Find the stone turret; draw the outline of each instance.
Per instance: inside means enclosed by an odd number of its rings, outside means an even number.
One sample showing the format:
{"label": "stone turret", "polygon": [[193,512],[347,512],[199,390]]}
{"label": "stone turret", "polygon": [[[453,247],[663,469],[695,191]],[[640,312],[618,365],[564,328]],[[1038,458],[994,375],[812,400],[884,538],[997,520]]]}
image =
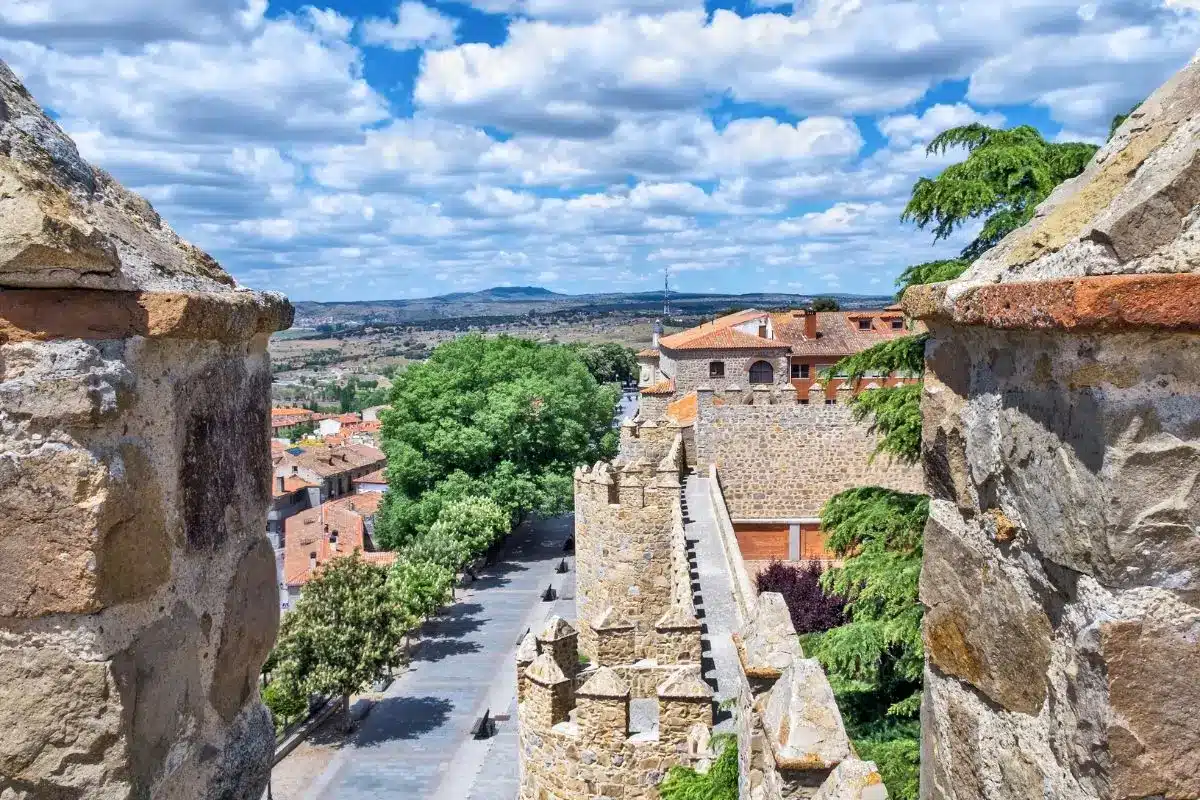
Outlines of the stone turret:
{"label": "stone turret", "polygon": [[0,783],[22,796],[89,797],[258,798],[265,787],[274,747],[272,718],[258,700],[258,672],[277,632],[278,606],[273,552],[263,532],[270,496],[268,335],[290,325],[292,312],[284,297],[241,290],[210,256],[178,237],[148,203],[81,159],[74,144],[36,104],[6,65],[0,63],[0,565],[0,614],[6,634],[0,647],[0,708],[7,723],[0,735]]}
{"label": "stone turret", "polygon": [[1192,63],[1142,103],[1078,178],[1060,185],[1029,222],[982,257],[958,281],[908,291],[904,305],[930,326],[924,401],[923,458],[931,504],[921,585],[926,656],[921,789],[924,799],[1057,797],[1061,800],[1200,797],[1200,609],[1200,272],[1200,177],[1200,64]]}
{"label": "stone turret", "polygon": [[526,720],[533,729],[548,729],[561,722],[566,722],[574,705],[573,681],[561,669],[550,652],[544,650],[525,671],[527,683],[523,705]]}
{"label": "stone turret", "polygon": [[559,668],[566,676],[573,678],[578,670],[577,632],[574,627],[557,615],[553,615],[547,622],[543,629],[537,636],[537,650],[542,653],[549,653]]}

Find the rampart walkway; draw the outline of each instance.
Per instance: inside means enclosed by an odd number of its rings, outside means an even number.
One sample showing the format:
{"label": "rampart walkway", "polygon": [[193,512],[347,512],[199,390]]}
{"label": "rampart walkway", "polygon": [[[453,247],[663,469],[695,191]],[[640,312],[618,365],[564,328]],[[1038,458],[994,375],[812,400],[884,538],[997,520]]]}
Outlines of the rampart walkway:
{"label": "rampart walkway", "polygon": [[[709,493],[709,478],[694,474],[686,477],[683,492],[685,516],[685,535],[691,546],[699,587],[696,605],[703,625],[703,675],[714,691],[717,704],[736,695],[740,666],[730,633],[737,629],[737,612],[726,561],[719,539]],[[722,711],[717,714],[717,731],[733,731],[729,712]]]}

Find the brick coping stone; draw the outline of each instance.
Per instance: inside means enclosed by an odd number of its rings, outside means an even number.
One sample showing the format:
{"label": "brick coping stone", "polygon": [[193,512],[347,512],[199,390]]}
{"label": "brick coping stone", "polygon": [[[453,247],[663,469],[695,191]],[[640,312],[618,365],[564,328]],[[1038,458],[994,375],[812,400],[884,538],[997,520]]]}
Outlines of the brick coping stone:
{"label": "brick coping stone", "polygon": [[1188,273],[1095,276],[1030,282],[998,283],[964,287],[952,282],[913,286],[904,293],[903,302],[905,311],[914,318],[1001,329],[1030,330],[1120,330],[1154,328],[1181,331],[1200,331],[1200,274]]}

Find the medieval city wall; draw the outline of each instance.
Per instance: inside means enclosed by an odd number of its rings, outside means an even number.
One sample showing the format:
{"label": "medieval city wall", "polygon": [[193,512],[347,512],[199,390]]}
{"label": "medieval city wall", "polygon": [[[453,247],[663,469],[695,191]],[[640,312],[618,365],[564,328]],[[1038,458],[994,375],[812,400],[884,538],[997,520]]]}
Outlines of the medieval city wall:
{"label": "medieval city wall", "polygon": [[791,391],[775,392],[766,390],[713,392],[703,387],[698,392],[698,413],[695,429],[698,468],[717,466],[730,516],[735,519],[772,519],[817,517],[824,503],[835,493],[858,486],[877,485],[902,491],[921,492],[922,482],[920,468],[898,462],[883,453],[871,460],[879,439],[865,424],[855,421],[848,403],[799,405]]}
{"label": "medieval city wall", "polygon": [[678,429],[650,424],[626,440],[638,444],[634,451],[657,456],[664,432],[671,436],[670,448],[655,465],[638,456],[627,461],[624,450],[619,457],[624,466],[601,463],[575,473],[577,603],[581,651],[596,664],[613,666],[650,658],[657,663],[699,662],[700,625],[695,619],[679,500],[682,444]]}
{"label": "medieval city wall", "polygon": [[5,797],[257,799],[265,788],[275,744],[272,719],[258,697],[258,674],[275,636],[279,616],[274,557],[264,532],[270,497],[268,335],[291,324],[291,308],[281,296],[241,291],[210,257],[178,238],[150,205],[80,159],[74,145],[38,107],[4,64],[0,63],[0,410],[0,738],[0,783]]}
{"label": "medieval city wall", "polygon": [[[527,644],[528,664],[518,659],[521,700],[518,711],[521,769],[520,800],[615,798],[658,800],[658,785],[672,766],[695,766],[707,759],[712,720],[712,691],[700,678],[697,668],[679,667],[668,670],[650,694],[656,703],[657,722],[640,731],[632,729],[631,704],[636,697],[629,682],[615,669],[597,666],[578,674],[575,647],[558,648],[538,636],[536,657]],[[574,643],[564,623],[557,623],[559,641]]]}
{"label": "medieval city wall", "polygon": [[921,794],[930,800],[1013,800],[1037,796],[1068,800],[1200,797],[1200,516],[1200,264],[1197,163],[1200,153],[1200,64],[1191,64],[1138,108],[1078,178],[1059,187],[1027,226],[1011,234],[956,282],[908,291],[905,308],[930,324],[923,411],[923,458],[931,503],[921,580],[926,655]]}

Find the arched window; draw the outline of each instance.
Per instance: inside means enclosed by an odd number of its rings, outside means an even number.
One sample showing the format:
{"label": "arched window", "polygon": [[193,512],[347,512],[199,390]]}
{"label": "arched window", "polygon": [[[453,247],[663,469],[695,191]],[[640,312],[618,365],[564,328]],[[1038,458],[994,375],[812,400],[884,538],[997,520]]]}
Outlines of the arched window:
{"label": "arched window", "polygon": [[772,384],[774,380],[773,366],[768,362],[759,360],[750,366],[749,379],[751,384]]}

